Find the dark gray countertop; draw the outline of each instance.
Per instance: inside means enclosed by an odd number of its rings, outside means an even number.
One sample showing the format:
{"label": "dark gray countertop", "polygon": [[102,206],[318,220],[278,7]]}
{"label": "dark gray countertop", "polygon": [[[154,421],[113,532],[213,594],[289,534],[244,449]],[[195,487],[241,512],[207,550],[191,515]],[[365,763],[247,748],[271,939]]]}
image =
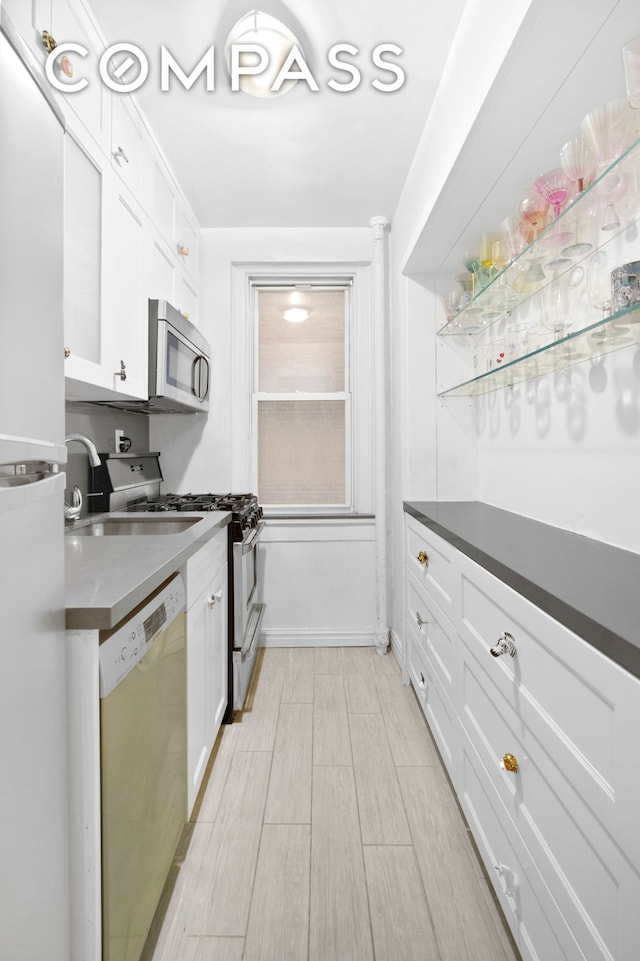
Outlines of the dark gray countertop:
{"label": "dark gray countertop", "polygon": [[640,555],[480,502],[454,501],[432,502],[412,501],[403,503],[405,511],[565,626],[640,679]]}
{"label": "dark gray countertop", "polygon": [[[166,517],[170,519],[197,517],[197,522],[181,533],[107,536],[85,536],[74,534],[73,529],[65,534],[66,629],[107,629],[114,626],[187,561],[196,552],[231,521],[231,512],[213,511],[205,513],[185,512],[158,515],[127,513],[126,519]],[[85,523],[122,516],[118,513],[89,516]]]}

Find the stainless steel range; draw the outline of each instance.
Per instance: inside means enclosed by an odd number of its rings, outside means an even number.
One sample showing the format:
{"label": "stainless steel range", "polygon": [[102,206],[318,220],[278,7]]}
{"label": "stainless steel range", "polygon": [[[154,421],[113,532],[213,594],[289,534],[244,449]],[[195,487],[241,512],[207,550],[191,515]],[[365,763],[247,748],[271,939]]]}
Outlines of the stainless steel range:
{"label": "stainless steel range", "polygon": [[231,511],[232,518],[229,528],[229,597],[234,599],[229,605],[229,676],[228,705],[224,720],[228,724],[233,720],[233,711],[243,709],[256,658],[260,629],[266,605],[259,601],[259,577],[258,546],[265,523],[256,495],[250,493],[160,494],[162,477],[158,452],[128,453],[100,453],[101,465],[91,471],[91,511],[127,510],[149,512],[184,511],[208,512],[214,510]]}

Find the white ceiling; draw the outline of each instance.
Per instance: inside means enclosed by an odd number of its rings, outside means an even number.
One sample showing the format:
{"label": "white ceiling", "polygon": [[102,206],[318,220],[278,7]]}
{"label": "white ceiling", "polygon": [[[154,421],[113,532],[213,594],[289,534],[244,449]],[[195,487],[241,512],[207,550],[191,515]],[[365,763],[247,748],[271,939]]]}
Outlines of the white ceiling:
{"label": "white ceiling", "polygon": [[[282,0],[100,0],[88,0],[108,43],[127,41],[140,47],[150,59],[150,75],[136,96],[202,226],[233,227],[364,227],[377,214],[391,219],[467,0],[450,0],[446,4],[432,0],[286,0],[294,25],[305,39],[305,57],[321,90],[312,92],[301,82],[294,91],[267,101],[231,91],[223,67],[222,51],[227,33],[235,21],[255,7],[285,20]],[[212,43],[216,52],[215,91],[205,92],[202,77],[189,92],[174,83],[170,92],[160,92],[160,45],[164,44],[188,74]],[[349,77],[328,65],[326,52],[333,44],[345,42],[360,48],[353,62],[362,70],[362,82],[355,91],[338,93],[326,86],[331,77],[344,83]],[[383,94],[370,86],[374,77],[388,83],[394,78],[371,64],[371,52],[378,43],[397,43],[404,51],[395,61],[404,69],[407,79],[400,90]]]}

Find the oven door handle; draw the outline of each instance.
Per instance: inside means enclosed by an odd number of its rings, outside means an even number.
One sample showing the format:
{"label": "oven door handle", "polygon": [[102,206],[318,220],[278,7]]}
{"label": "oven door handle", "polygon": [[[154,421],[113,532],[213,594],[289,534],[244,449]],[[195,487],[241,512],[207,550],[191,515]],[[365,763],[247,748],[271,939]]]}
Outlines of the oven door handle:
{"label": "oven door handle", "polygon": [[255,544],[261,533],[265,525],[265,521],[261,519],[256,528],[253,529],[247,540],[241,543],[242,553],[244,555],[250,552],[254,548]]}
{"label": "oven door handle", "polygon": [[266,608],[266,604],[262,603],[253,605],[252,612],[252,616],[255,612],[255,625],[253,631],[248,636],[240,651],[241,661],[244,662],[251,654],[258,638],[261,624]]}

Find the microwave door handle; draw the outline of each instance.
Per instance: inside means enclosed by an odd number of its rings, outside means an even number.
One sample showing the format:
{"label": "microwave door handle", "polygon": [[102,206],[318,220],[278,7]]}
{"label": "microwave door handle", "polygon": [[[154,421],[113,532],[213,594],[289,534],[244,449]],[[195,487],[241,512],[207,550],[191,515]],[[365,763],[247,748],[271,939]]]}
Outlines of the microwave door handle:
{"label": "microwave door handle", "polygon": [[[203,354],[200,358],[199,398],[201,400],[205,400],[208,395],[209,391],[210,363]],[[202,375],[204,372],[204,379]],[[203,384],[203,379],[204,381],[204,387]]]}
{"label": "microwave door handle", "polygon": [[191,389],[195,397],[199,397],[200,364],[200,356],[196,356],[193,361],[192,368],[192,382]]}
{"label": "microwave door handle", "polygon": [[[198,355],[193,362],[192,375],[192,393],[200,400],[204,400],[208,394],[209,386],[209,364],[207,358],[203,355]],[[203,369],[205,376],[203,378]]]}

